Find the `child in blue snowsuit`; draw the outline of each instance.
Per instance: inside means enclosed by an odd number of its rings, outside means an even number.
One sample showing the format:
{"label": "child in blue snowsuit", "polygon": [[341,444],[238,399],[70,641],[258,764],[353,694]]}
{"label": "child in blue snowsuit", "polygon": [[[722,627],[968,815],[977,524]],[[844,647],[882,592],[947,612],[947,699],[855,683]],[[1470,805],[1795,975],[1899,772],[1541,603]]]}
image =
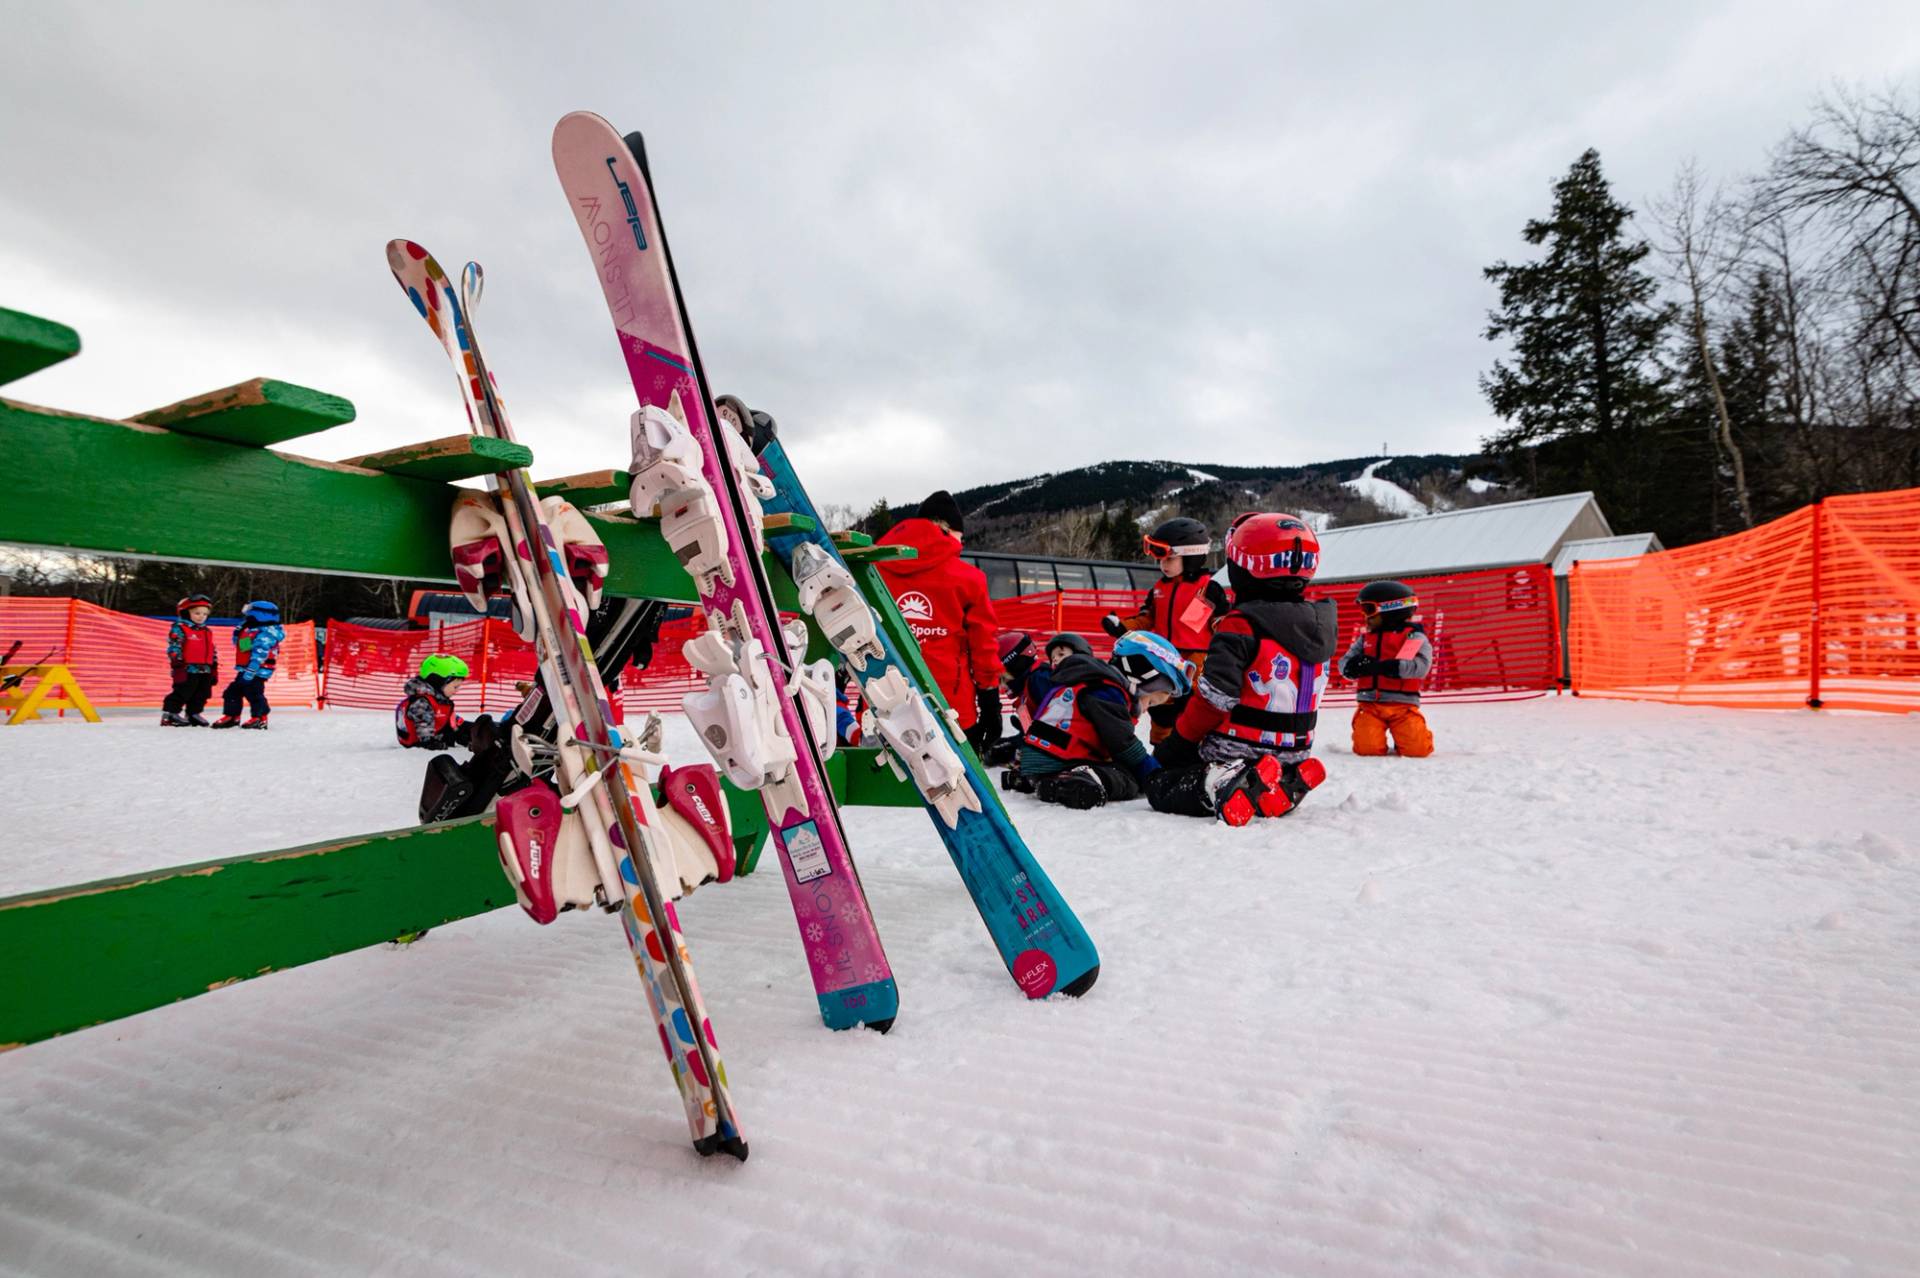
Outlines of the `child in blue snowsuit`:
{"label": "child in blue snowsuit", "polygon": [[[210,726],[217,729],[240,727],[263,730],[268,727],[269,706],[265,694],[265,682],[271,678],[277,663],[277,651],[285,637],[276,603],[262,600],[248,603],[234,632],[236,675],[222,693],[223,715]],[[243,699],[253,715],[242,724],[239,715]]]}

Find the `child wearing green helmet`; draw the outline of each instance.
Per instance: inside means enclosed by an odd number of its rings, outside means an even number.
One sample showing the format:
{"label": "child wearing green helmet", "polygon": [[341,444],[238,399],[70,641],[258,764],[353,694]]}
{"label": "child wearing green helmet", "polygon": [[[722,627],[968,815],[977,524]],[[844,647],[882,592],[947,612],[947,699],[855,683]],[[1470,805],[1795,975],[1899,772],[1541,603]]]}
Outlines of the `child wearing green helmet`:
{"label": "child wearing green helmet", "polygon": [[[470,672],[462,658],[447,654],[431,654],[421,661],[417,675],[405,684],[405,698],[396,708],[395,727],[400,746],[444,751],[455,746],[473,746],[472,734],[479,721],[470,724],[455,713],[454,694]],[[492,722],[483,718],[490,730]]]}

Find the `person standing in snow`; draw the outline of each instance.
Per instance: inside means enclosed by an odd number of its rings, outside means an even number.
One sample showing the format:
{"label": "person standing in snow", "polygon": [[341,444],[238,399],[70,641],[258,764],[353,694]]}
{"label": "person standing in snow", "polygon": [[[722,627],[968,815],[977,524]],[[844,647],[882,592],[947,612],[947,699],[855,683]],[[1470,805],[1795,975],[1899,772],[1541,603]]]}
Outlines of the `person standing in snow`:
{"label": "person standing in snow", "polygon": [[173,687],[163,700],[162,726],[210,726],[202,714],[218,675],[217,643],[207,623],[212,610],[212,601],[207,595],[196,593],[180,600],[176,606],[177,619],[169,628],[167,651]]}
{"label": "person standing in snow", "polygon": [[[1126,618],[1111,612],[1101,619],[1102,628],[1116,639],[1130,632],[1147,630],[1167,637],[1184,658],[1202,670],[1216,619],[1226,613],[1231,605],[1226,590],[1207,573],[1207,558],[1213,546],[1206,526],[1191,518],[1178,517],[1165,521],[1143,538],[1143,551],[1158,562],[1162,576],[1145,594],[1138,611]],[[1154,708],[1150,738],[1155,745],[1168,736],[1185,705],[1185,698]]]}
{"label": "person standing in snow", "polygon": [[1047,675],[1050,682],[1024,735],[1017,768],[1002,774],[1002,788],[1034,793],[1041,801],[1083,810],[1136,798],[1160,767],[1135,733],[1139,715],[1190,690],[1192,668],[1164,637],[1146,631],[1127,635],[1116,644],[1111,664],[1080,653],[1067,656]]}
{"label": "person standing in snow", "polygon": [[[209,726],[218,729],[240,727],[259,730],[267,729],[270,709],[264,688],[277,666],[277,651],[284,639],[278,606],[270,601],[259,600],[247,603],[233,636],[236,666],[236,676],[222,692],[223,715]],[[242,724],[239,715],[243,699],[251,710],[252,716]]]}
{"label": "person standing in snow", "polygon": [[1341,675],[1356,682],[1358,702],[1352,724],[1352,745],[1355,755],[1383,756],[1389,753],[1388,738],[1392,739],[1393,750],[1405,757],[1426,758],[1434,751],[1433,736],[1420,708],[1422,682],[1433,666],[1434,646],[1415,614],[1419,603],[1412,588],[1396,580],[1371,581],[1358,594],[1357,603],[1365,619],[1365,631],[1356,638],[1340,663]]}
{"label": "person standing in snow", "polygon": [[905,545],[918,551],[917,558],[878,561],[878,569],[921,648],[926,664],[976,753],[1001,735],[1002,719],[999,685],[1003,671],[997,652],[998,625],[983,571],[959,559],[964,529],[963,515],[951,494],[940,489],[921,503],[918,516],[903,520],[878,539],[878,545]]}
{"label": "person standing in snow", "polygon": [[1313,531],[1294,515],[1250,512],[1235,520],[1225,543],[1234,606],[1215,626],[1204,669],[1172,733],[1155,748],[1163,768],[1147,781],[1148,799],[1156,810],[1244,825],[1255,818],[1284,816],[1325,779],[1325,766],[1310,754],[1327,664],[1338,649],[1337,612],[1333,600],[1306,601],[1304,593],[1318,566],[1319,542]]}

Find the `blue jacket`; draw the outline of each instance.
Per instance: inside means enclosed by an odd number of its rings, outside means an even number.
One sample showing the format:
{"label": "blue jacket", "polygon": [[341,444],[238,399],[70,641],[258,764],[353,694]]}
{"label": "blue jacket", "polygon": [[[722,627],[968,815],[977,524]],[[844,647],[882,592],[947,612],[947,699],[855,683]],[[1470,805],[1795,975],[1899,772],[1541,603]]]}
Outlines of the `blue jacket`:
{"label": "blue jacket", "polygon": [[234,631],[236,678],[266,680],[271,677],[277,664],[277,650],[284,639],[284,630],[279,624],[258,625],[243,621]]}

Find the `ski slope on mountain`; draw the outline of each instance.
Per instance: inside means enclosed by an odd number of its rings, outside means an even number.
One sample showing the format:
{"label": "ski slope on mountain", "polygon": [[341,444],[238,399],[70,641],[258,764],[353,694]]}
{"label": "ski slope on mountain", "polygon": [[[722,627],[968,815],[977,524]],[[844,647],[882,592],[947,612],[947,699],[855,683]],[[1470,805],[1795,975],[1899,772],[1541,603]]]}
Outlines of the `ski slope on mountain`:
{"label": "ski slope on mountain", "polygon": [[1429,514],[1427,506],[1405,489],[1387,480],[1378,477],[1377,472],[1394,459],[1385,458],[1367,465],[1360,477],[1342,482],[1343,487],[1372,502],[1383,511],[1395,516],[1416,516]]}
{"label": "ski slope on mountain", "polygon": [[[572,915],[542,930],[511,909],[435,930],[417,945],[368,949],[5,1055],[0,1076],[0,1274],[1105,1274],[1896,1275],[1920,1269],[1920,843],[1910,825],[1920,717],[1751,713],[1550,699],[1430,709],[1441,752],[1425,762],[1352,757],[1339,711],[1326,716],[1327,783],[1291,818],[1234,831],[1124,805],[1081,815],[1015,797],[1013,814],[1102,949],[1104,972],[1085,1000],[1027,1003],[1011,986],[925,817],[916,810],[848,809],[846,825],[901,988],[901,1018],[889,1036],[822,1029],[778,875],[703,889],[681,911],[753,1150],[746,1165],[694,1157],[616,924]],[[384,714],[283,712],[269,734],[159,731],[145,715],[0,729],[10,800],[0,893],[409,823],[425,755],[396,750]],[[672,753],[694,758],[692,738],[676,723]]]}

